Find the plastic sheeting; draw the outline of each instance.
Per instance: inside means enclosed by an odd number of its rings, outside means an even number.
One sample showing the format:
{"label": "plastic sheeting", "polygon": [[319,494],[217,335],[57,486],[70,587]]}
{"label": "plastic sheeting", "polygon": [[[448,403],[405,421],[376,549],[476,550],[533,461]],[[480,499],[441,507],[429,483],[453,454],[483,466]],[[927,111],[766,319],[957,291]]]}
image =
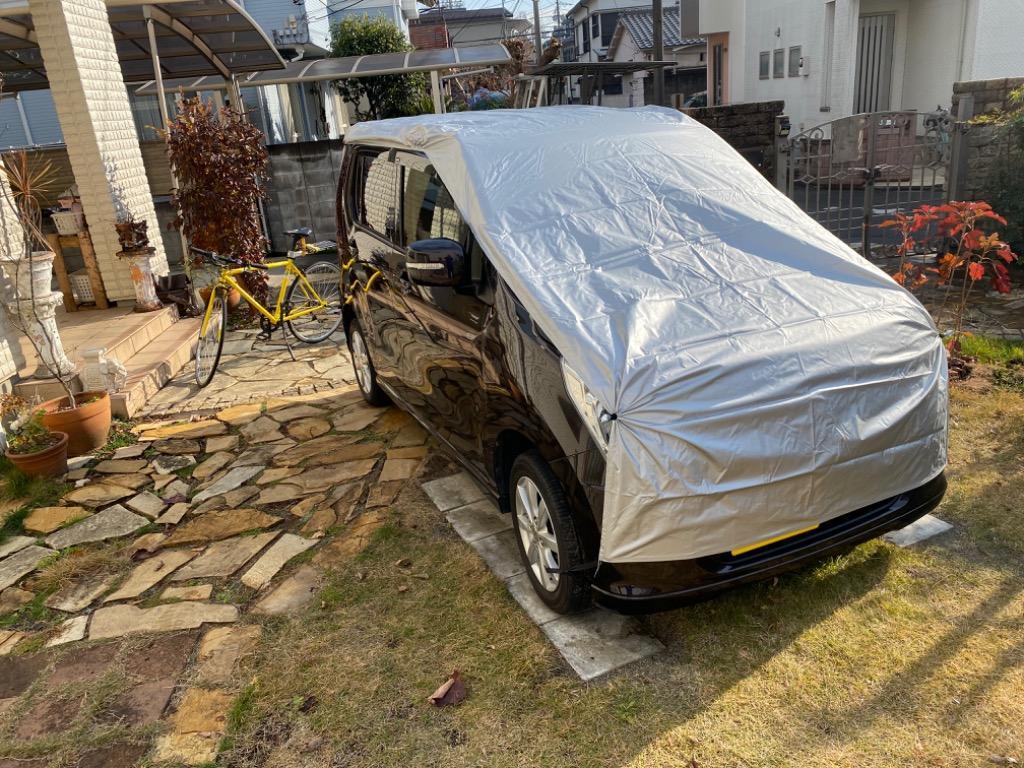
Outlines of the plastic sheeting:
{"label": "plastic sheeting", "polygon": [[493,265],[607,411],[616,414],[608,446],[600,558],[610,562],[644,562],[683,559],[724,552],[796,531],[919,486],[939,474],[946,464],[947,386],[944,348],[929,315],[911,295],[807,216],[711,130],[675,110],[550,107],[418,117],[356,124],[346,140],[422,151],[438,171]]}

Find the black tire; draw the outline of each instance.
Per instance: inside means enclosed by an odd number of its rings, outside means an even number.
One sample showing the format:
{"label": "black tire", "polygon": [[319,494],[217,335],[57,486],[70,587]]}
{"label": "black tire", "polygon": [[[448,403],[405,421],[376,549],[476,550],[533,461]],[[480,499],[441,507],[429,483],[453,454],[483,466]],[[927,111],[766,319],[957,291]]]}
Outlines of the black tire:
{"label": "black tire", "polygon": [[[390,404],[390,399],[377,383],[376,372],[369,354],[368,347],[358,322],[353,319],[348,326],[346,336],[349,350],[359,389],[367,403],[376,406],[384,406]],[[364,365],[356,360],[360,355],[360,345],[365,358]]]}
{"label": "black tire", "polygon": [[[519,455],[513,463],[510,474],[510,503],[516,534],[517,547],[535,592],[548,607],[560,614],[579,612],[589,606],[591,599],[590,586],[584,574],[570,571],[585,563],[585,550],[563,487],[548,465],[536,450],[529,450]],[[536,535],[529,530],[527,521],[531,516],[525,507],[523,495],[530,496],[535,488],[547,511],[547,524],[542,523],[549,542],[553,538],[557,545],[557,553],[541,545],[529,546],[540,562],[531,557],[526,541],[545,536],[538,527]],[[537,572],[545,563],[547,567],[556,566],[562,572],[539,577]]]}
{"label": "black tire", "polygon": [[227,328],[227,303],[224,298],[223,291],[215,290],[211,295],[209,301],[214,302],[205,335],[201,326],[195,349],[195,379],[198,386],[202,388],[209,384],[215,374],[222,352],[225,332]]}
{"label": "black tire", "polygon": [[[341,274],[338,268],[328,262],[317,262],[304,274],[327,305],[323,310],[286,322],[288,329],[297,340],[308,344],[316,344],[329,338],[341,324],[343,317],[342,311]],[[289,311],[297,307],[308,306],[309,298],[300,280],[292,280],[286,295],[286,306]]]}

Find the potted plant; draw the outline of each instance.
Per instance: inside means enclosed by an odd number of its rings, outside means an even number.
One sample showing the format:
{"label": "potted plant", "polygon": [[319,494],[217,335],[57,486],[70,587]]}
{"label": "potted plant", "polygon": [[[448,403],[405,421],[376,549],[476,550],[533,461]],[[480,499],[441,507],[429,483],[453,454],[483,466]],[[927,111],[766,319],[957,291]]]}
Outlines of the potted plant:
{"label": "potted plant", "polygon": [[0,414],[6,417],[13,417],[8,426],[6,456],[17,469],[31,477],[55,477],[65,474],[68,469],[68,435],[63,432],[50,430],[43,422],[43,411],[37,407],[33,407],[21,397],[7,394],[0,396]]}
{"label": "potted plant", "polygon": [[81,455],[105,444],[111,421],[110,398],[106,392],[88,392],[76,395],[77,380],[74,366],[64,353],[54,315],[55,305],[61,301],[61,295],[50,290],[53,253],[46,250],[47,258],[37,249],[46,243],[41,227],[40,200],[55,174],[49,163],[39,166],[30,162],[26,152],[8,155],[2,166],[11,184],[0,184],[0,263],[4,285],[2,306],[10,322],[29,339],[41,364],[39,376],[50,376],[58,381],[65,395],[40,404],[42,424],[49,429],[68,434],[67,451],[72,456]]}

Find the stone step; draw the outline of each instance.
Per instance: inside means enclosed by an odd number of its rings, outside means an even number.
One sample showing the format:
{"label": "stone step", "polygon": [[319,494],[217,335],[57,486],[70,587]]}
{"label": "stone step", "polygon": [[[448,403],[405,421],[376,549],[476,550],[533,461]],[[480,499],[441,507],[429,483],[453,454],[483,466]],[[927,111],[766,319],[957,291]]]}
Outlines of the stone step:
{"label": "stone step", "polygon": [[124,364],[174,325],[178,319],[176,307],[170,306],[154,312],[126,315],[118,319],[117,335],[105,341],[108,356],[115,357]]}
{"label": "stone step", "polygon": [[113,415],[123,418],[130,418],[140,411],[145,404],[166,383],[191,361],[198,330],[201,324],[201,318],[185,318],[175,323],[130,358],[122,361],[128,372],[128,380],[123,390],[112,396]]}

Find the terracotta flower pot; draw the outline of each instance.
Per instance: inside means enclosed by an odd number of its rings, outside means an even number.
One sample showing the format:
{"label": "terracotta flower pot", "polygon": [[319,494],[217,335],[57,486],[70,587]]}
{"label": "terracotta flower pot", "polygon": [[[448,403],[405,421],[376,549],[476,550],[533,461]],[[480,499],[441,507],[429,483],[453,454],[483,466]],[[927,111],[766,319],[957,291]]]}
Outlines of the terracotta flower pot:
{"label": "terracotta flower pot", "polygon": [[67,454],[71,457],[83,455],[102,446],[106,443],[111,424],[111,404],[109,394],[105,391],[90,391],[76,395],[77,408],[65,410],[68,405],[68,397],[57,398],[43,403],[41,407],[44,412],[42,419],[44,425],[50,429],[67,433],[69,437]]}
{"label": "terracotta flower pot", "polygon": [[[241,301],[241,294],[237,289],[233,288],[227,293],[226,302],[229,311],[233,311],[237,308]],[[204,306],[208,303],[212,292],[212,286],[205,286],[199,290],[200,295],[203,300]]]}
{"label": "terracotta flower pot", "polygon": [[9,450],[5,451],[6,457],[22,472],[31,477],[55,477],[65,474],[68,470],[68,451],[69,437],[66,433],[54,431],[61,439],[54,445],[40,451],[31,453],[13,453]]}

